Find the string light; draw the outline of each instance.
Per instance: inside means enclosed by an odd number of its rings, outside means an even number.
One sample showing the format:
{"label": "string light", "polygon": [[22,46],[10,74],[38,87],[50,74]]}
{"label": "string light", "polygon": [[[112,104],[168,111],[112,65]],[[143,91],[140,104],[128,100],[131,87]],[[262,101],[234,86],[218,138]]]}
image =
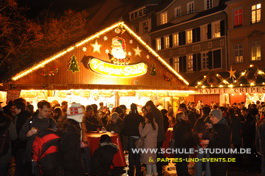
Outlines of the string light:
{"label": "string light", "polygon": [[111,26],[83,40],[64,50],[48,58],[34,66],[19,73],[13,77],[12,76],[12,80],[16,81],[17,80],[40,68],[45,66],[45,65],[70,52],[77,47],[81,46],[86,43],[92,40],[97,38],[101,35],[117,27],[123,27],[133,36],[150,52],[156,57],[157,57],[160,62],[165,66],[176,76],[183,82],[187,85],[189,85],[188,81],[187,81],[179,74],[169,65],[168,66],[167,62],[163,59],[150,47],[136,34],[123,22],[118,22]]}

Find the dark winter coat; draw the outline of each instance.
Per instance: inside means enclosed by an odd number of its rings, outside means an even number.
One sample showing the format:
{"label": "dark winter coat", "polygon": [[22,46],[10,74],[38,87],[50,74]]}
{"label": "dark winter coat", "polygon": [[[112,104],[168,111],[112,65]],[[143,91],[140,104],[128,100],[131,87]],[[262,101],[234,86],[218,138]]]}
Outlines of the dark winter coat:
{"label": "dark winter coat", "polygon": [[6,154],[0,157],[0,164],[6,163],[10,163],[11,161],[11,140],[15,140],[17,138],[17,134],[16,131],[15,126],[12,121],[9,117],[4,118],[6,119],[1,119],[0,124],[0,134],[3,134],[6,129],[8,130],[9,134],[9,140],[10,138],[9,144],[9,148]]}
{"label": "dark winter coat", "polygon": [[65,176],[77,176],[81,175],[82,171],[81,160],[80,139],[80,135],[79,135],[75,133],[73,128],[72,127],[68,127],[66,132],[60,134],[61,140],[61,151],[60,151],[62,158],[62,162],[64,173]]}
{"label": "dark winter coat", "polygon": [[84,121],[86,128],[87,132],[93,131],[97,131],[97,129],[102,127],[102,126],[98,120],[97,118],[93,117],[89,117],[84,120]]}
{"label": "dark winter coat", "polygon": [[232,137],[231,141],[233,145],[234,144],[236,146],[241,146],[241,130],[242,126],[241,125],[240,118],[237,116],[231,116],[231,123],[232,121],[231,128]]}
{"label": "dark winter coat", "polygon": [[165,115],[163,115],[164,127],[164,131],[167,132],[169,125],[169,120],[167,116]]}
{"label": "dark winter coat", "polygon": [[114,132],[119,134],[120,136],[123,128],[123,120],[118,119],[116,124],[115,122],[114,124],[111,120],[111,123],[106,126],[107,131],[114,131]]}
{"label": "dark winter coat", "polygon": [[202,133],[202,139],[209,139],[210,133],[210,129],[207,128],[206,123],[211,123],[210,120],[209,116],[207,115],[205,115],[203,116],[196,120],[198,121],[195,122],[194,129],[195,139],[198,144],[199,144],[199,138],[198,133]]}
{"label": "dark winter coat", "polygon": [[[54,119],[50,118],[39,119],[38,117],[38,113],[35,113],[33,117],[32,118],[27,120],[23,125],[19,134],[19,136],[18,136],[21,141],[26,141],[26,159],[27,161],[31,161],[31,157],[32,145],[34,140],[36,136],[36,134],[29,137],[26,136],[27,132],[33,127],[39,130],[38,131],[38,132],[44,129],[51,128],[49,129],[56,130],[57,125]],[[32,123],[30,126],[30,122],[32,121]]]}
{"label": "dark winter coat", "polygon": [[243,145],[243,147],[250,147],[252,148],[254,144],[255,137],[256,131],[256,119],[250,114],[248,114],[245,118],[244,116],[245,121],[242,128]]}
{"label": "dark winter coat", "polygon": [[124,120],[123,133],[126,136],[139,136],[139,132],[138,128],[140,123],[143,122],[144,122],[144,118],[140,115],[137,113],[131,113],[133,112],[130,113],[126,116]]}
{"label": "dark winter coat", "polygon": [[260,120],[257,127],[256,134],[256,147],[258,152],[262,154],[261,155],[265,158],[265,118],[264,118]]}
{"label": "dark winter coat", "polygon": [[176,123],[173,129],[174,137],[174,144],[175,148],[187,148],[185,149],[193,148],[195,143],[194,140],[192,132],[192,127],[190,123],[190,122],[184,120],[180,120],[180,121]]}
{"label": "dark winter coat", "polygon": [[[226,149],[230,147],[230,132],[226,124],[226,122],[224,118],[223,118],[216,124],[214,124],[211,132],[211,136],[208,148],[214,149],[218,148],[222,148]],[[223,158],[229,156],[225,154],[212,154],[211,157],[214,158]]]}
{"label": "dark winter coat", "polygon": [[[17,135],[18,137],[20,132],[22,128],[22,127],[27,120],[30,119],[31,115],[32,114],[28,111],[21,111],[16,117],[15,115],[14,121],[16,128]],[[18,138],[14,141],[12,141],[12,146],[13,150],[18,149],[26,149],[26,142],[21,140]]]}
{"label": "dark winter coat", "polygon": [[92,166],[92,176],[106,176],[111,175],[111,172],[110,167],[113,163],[113,159],[118,150],[117,146],[112,143],[101,143],[101,147],[98,148],[94,153],[92,157],[92,162],[91,160]]}

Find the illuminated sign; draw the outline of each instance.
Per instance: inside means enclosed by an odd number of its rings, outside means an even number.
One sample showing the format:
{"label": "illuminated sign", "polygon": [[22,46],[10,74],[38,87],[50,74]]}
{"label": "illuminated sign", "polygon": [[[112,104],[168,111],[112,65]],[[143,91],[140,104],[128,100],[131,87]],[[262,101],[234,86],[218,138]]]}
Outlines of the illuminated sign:
{"label": "illuminated sign", "polygon": [[90,69],[100,74],[110,76],[127,78],[131,77],[135,77],[143,75],[147,73],[147,65],[144,63],[143,62],[135,64],[129,65],[116,65],[111,63],[105,62],[101,60],[94,58],[92,58],[89,62]]}

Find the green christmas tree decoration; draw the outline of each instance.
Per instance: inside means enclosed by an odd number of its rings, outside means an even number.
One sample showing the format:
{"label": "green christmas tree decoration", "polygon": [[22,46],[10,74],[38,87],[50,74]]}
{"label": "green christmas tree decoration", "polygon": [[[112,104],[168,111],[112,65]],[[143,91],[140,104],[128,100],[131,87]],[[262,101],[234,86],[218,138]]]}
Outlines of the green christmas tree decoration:
{"label": "green christmas tree decoration", "polygon": [[150,75],[155,76],[156,74],[156,69],[153,63],[151,70]]}
{"label": "green christmas tree decoration", "polygon": [[73,72],[73,73],[77,71],[81,71],[79,69],[78,62],[79,61],[77,61],[75,56],[72,56],[71,59],[70,64],[69,62],[70,66],[69,64],[69,69],[68,70]]}

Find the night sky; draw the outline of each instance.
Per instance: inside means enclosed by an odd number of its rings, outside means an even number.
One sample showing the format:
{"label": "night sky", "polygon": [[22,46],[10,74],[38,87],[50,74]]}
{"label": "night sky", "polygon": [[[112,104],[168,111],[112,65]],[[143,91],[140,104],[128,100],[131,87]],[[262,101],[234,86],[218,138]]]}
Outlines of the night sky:
{"label": "night sky", "polygon": [[[29,7],[29,9],[27,12],[28,17],[33,18],[37,17],[38,16],[44,11],[54,12],[56,14],[54,15],[59,15],[63,14],[64,11],[70,9],[77,11],[81,11],[89,8],[99,3],[101,3],[105,1],[106,0],[18,0],[19,4],[22,6]],[[122,2],[126,4],[139,4],[137,3],[144,1],[142,0],[119,0]]]}
{"label": "night sky", "polygon": [[100,3],[105,0],[18,0],[18,1],[21,6],[28,7],[29,9],[27,13],[28,17],[35,18],[35,17],[40,15],[42,13],[40,12],[46,11],[53,12],[57,15],[63,14],[64,11],[70,9],[77,11],[81,11],[89,8],[98,3]]}

